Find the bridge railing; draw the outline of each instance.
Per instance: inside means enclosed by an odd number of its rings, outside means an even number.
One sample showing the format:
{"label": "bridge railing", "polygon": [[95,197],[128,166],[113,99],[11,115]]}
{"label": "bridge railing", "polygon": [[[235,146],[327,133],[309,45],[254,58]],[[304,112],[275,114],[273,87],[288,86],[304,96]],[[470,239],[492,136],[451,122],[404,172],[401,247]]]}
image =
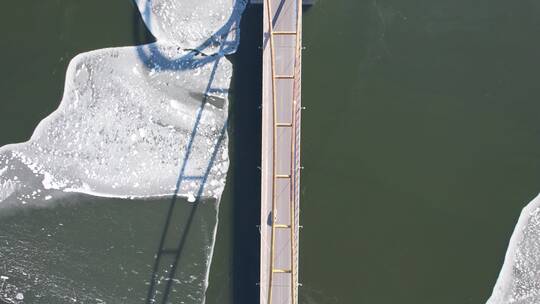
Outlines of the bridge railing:
{"label": "bridge railing", "polygon": [[[299,229],[300,187],[300,147],[301,91],[301,60],[302,0],[291,0],[296,4],[293,9],[295,10],[295,30],[274,31],[274,22],[279,19],[279,14],[285,6],[282,1],[277,9],[277,13],[273,16],[272,0],[265,0],[268,26],[266,30],[268,35],[270,54],[272,110],[272,151],[272,212],[271,243],[270,248],[268,280],[268,290],[266,303],[272,304],[274,298],[274,273],[282,275],[290,275],[289,285],[290,289],[289,297],[292,304],[298,303],[298,269],[299,239],[298,235]],[[293,52],[294,64],[292,75],[279,75],[276,71],[276,50],[273,36],[295,35]],[[289,243],[290,251],[289,261],[291,269],[275,269],[275,258],[276,228],[283,229],[289,229],[290,233]],[[279,107],[277,98],[276,79],[285,79],[292,80],[292,99],[288,103],[281,100],[281,104],[290,104],[291,122],[278,121],[277,114]],[[276,165],[278,161],[278,128],[284,128],[289,129],[291,135],[290,150],[290,171],[287,175],[282,172],[277,172]],[[278,207],[276,185],[278,177],[280,179],[289,178],[289,197],[288,201],[289,213],[289,224],[277,222]],[[282,301],[284,294],[275,292],[281,297],[277,301]],[[266,302],[262,299],[262,303]]]}

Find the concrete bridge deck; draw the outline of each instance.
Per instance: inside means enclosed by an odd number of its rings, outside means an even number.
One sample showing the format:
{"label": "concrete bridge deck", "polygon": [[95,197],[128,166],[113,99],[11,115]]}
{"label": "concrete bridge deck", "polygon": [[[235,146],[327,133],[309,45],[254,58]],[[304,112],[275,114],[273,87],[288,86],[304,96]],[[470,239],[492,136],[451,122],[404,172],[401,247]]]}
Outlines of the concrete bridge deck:
{"label": "concrete bridge deck", "polygon": [[264,5],[263,36],[263,103],[262,118],[261,235],[260,303],[273,304],[298,303],[298,241],[299,219],[300,153],[301,85],[301,68],[302,0],[262,0]]}

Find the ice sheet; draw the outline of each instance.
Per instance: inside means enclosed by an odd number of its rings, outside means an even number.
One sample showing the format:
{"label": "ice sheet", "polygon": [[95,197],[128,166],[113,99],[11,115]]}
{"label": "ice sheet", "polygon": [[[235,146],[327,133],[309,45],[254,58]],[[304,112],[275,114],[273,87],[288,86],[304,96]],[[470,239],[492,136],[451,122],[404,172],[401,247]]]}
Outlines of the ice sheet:
{"label": "ice sheet", "polygon": [[502,269],[490,298],[486,304],[535,304],[540,303],[540,198],[540,194],[528,204],[523,210],[511,238]]}
{"label": "ice sheet", "polygon": [[[41,121],[28,142],[0,147],[0,215],[8,218],[9,210],[1,207],[17,205],[51,206],[51,202],[60,203],[67,192],[85,193],[97,196],[128,198],[178,195],[188,199],[181,206],[211,206],[192,230],[201,229],[201,236],[189,242],[193,260],[184,258],[181,271],[174,280],[176,297],[183,303],[203,303],[216,233],[219,199],[224,188],[229,162],[227,146],[228,90],[232,74],[232,64],[223,56],[235,52],[239,41],[238,25],[246,0],[136,0],[144,21],[157,39],[156,43],[139,46],[103,49],[81,54],[72,59],[68,67],[63,98],[58,109]],[[88,284],[70,279],[71,274],[47,270],[39,261],[51,261],[47,254],[62,258],[64,265],[72,270],[78,268],[79,248],[64,246],[51,250],[49,244],[41,251],[42,239],[24,231],[28,224],[19,223],[16,217],[9,217],[17,226],[2,245],[0,256],[10,266],[5,270],[11,278],[0,277],[0,299],[22,304],[25,295],[51,297],[58,303],[87,302],[118,302],[110,292],[97,290],[90,279]],[[201,197],[214,198],[212,204],[194,201]],[[56,235],[50,233],[45,236],[53,242]],[[73,256],[76,262],[64,264]],[[80,252],[89,252],[94,247],[90,247]],[[73,291],[79,292],[77,297],[72,296]],[[26,243],[20,241],[30,236]]]}
{"label": "ice sheet", "polygon": [[[59,190],[114,197],[153,197],[173,194],[178,186],[178,195],[194,199],[198,195],[205,197],[219,197],[224,187],[228,161],[226,126],[228,111],[228,89],[232,72],[232,65],[223,55],[235,52],[238,42],[238,27],[242,11],[247,3],[243,0],[182,0],[137,0],[137,4],[145,22],[157,39],[156,43],[142,46],[104,49],[78,55],[69,63],[63,99],[58,109],[41,122],[28,142],[2,147],[0,151],[0,204],[10,197],[24,204],[34,201],[43,201],[43,190]],[[203,53],[191,49],[198,49],[207,52]]]}
{"label": "ice sheet", "polygon": [[[201,184],[205,182],[203,196],[219,196],[223,189],[228,166],[227,143],[224,127],[226,123],[228,103],[227,95],[232,71],[231,63],[225,58],[210,60],[182,50],[170,44],[158,42],[147,46],[106,49],[86,53],[76,56],[68,66],[64,96],[60,106],[53,114],[40,123],[29,142],[5,147],[0,151],[0,199],[14,192],[16,183],[35,185],[41,183],[44,189],[57,189],[103,196],[126,197],[142,197],[168,195],[174,192],[181,169],[186,161],[179,193],[183,196],[196,195]],[[20,199],[29,199],[27,191],[22,191]],[[141,51],[145,54],[144,61],[139,60]],[[34,174],[25,173],[26,167]],[[196,123],[198,128],[193,132]]]}

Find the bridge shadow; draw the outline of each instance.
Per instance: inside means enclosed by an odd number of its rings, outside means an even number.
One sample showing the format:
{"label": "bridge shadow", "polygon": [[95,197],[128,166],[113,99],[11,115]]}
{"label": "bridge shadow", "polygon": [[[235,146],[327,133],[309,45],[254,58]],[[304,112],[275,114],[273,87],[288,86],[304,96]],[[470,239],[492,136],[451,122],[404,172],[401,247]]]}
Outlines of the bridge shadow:
{"label": "bridge shadow", "polygon": [[[146,299],[147,304],[158,302],[156,298],[159,293],[161,294],[159,302],[168,304],[169,299],[182,257],[190,230],[202,199],[206,183],[220,147],[226,135],[229,117],[227,117],[222,127],[217,141],[213,148],[211,157],[202,176],[186,176],[186,170],[193,148],[194,140],[197,135],[202,115],[208,102],[209,94],[216,91],[212,87],[220,61],[224,54],[232,53],[240,36],[237,34],[234,41],[225,41],[228,34],[239,26],[233,16],[213,35],[199,46],[189,51],[186,55],[173,59],[161,53],[158,47],[154,44],[147,44],[155,41],[140,18],[144,18],[147,23],[151,23],[151,18],[149,6],[143,9],[141,14],[135,6],[133,21],[133,34],[140,62],[151,69],[155,68],[159,70],[188,70],[209,64],[213,65],[209,79],[200,106],[197,111],[195,122],[189,138],[188,143],[184,149],[184,156],[173,194],[170,201],[158,247],[155,256]],[[171,233],[170,229],[172,224],[174,210],[178,202],[178,194],[182,184],[186,180],[199,182],[199,187],[195,197],[195,202],[191,205],[187,219],[183,225],[175,247],[166,248],[165,243]],[[158,293],[158,277],[160,272],[162,260],[165,255],[172,255],[173,259],[166,272],[165,286],[162,291]],[[202,52],[207,48],[216,44],[220,42],[218,52],[212,55],[207,55]],[[241,10],[245,4],[245,0],[235,0],[234,10]]]}
{"label": "bridge shadow", "polygon": [[256,169],[261,163],[261,132],[262,60],[262,23],[263,11],[261,5],[248,5],[244,12],[241,23],[241,42],[238,50],[231,58],[234,65],[234,70],[232,90],[234,95],[230,111],[234,118],[231,122],[231,130],[234,135],[232,142],[234,146],[232,159],[235,160],[233,174],[230,178],[234,178],[232,191],[233,205],[233,274],[233,304],[246,304],[259,303],[259,287],[255,284],[259,282],[260,236],[256,226],[260,224],[260,171]]}

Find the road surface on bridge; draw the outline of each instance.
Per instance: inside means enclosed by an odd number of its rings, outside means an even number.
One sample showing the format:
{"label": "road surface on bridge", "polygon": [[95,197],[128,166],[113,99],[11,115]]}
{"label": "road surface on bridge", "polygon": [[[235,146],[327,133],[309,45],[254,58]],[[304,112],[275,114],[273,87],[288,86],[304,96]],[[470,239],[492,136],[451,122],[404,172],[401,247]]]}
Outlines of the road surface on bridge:
{"label": "road surface on bridge", "polygon": [[272,304],[298,303],[298,245],[299,211],[300,159],[301,65],[301,53],[302,5],[301,0],[263,0],[264,9],[263,32],[263,87],[262,130],[261,199],[261,272],[260,291],[261,303]]}

